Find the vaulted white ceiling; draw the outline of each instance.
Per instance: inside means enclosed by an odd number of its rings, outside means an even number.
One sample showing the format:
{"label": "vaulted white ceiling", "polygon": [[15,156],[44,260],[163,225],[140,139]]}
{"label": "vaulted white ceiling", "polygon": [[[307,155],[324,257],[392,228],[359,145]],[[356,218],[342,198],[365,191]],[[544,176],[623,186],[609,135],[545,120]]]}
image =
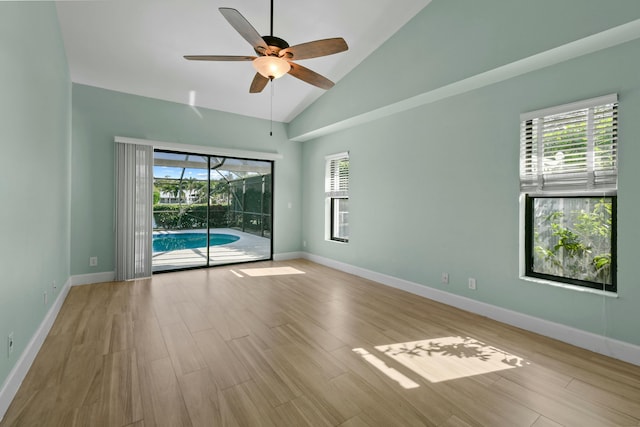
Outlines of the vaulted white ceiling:
{"label": "vaulted white ceiling", "polygon": [[[274,121],[289,122],[325,92],[288,75],[276,80],[260,94],[249,94],[249,86],[256,72],[250,62],[216,62],[186,61],[182,55],[254,55],[253,49],[234,29],[218,11],[219,7],[236,8],[261,35],[270,35],[270,0],[104,0],[100,1],[57,1],[57,9],[71,75],[72,82],[128,93],[187,104],[193,99],[196,106],[267,119],[271,118],[272,104]],[[298,63],[323,75],[336,83],[428,4],[430,0],[274,0],[274,35],[293,45],[324,38],[343,37],[349,46],[349,51],[325,57],[303,60]]]}

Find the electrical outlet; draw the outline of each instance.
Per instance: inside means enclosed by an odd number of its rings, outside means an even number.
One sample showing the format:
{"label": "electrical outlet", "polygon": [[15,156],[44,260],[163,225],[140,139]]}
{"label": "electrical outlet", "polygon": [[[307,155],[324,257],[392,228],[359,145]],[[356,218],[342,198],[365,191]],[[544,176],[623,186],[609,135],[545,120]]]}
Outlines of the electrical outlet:
{"label": "electrical outlet", "polygon": [[472,290],[476,290],[477,286],[476,285],[476,279],[474,278],[469,278],[468,281],[468,288]]}
{"label": "electrical outlet", "polygon": [[445,272],[443,272],[441,276],[441,283],[444,284],[448,284],[449,282],[449,274]]}
{"label": "electrical outlet", "polygon": [[98,258],[95,256],[89,258],[89,266],[94,267],[98,265]]}
{"label": "electrical outlet", "polygon": [[12,353],[14,349],[14,333],[12,332],[8,335],[7,342],[7,356],[10,356]]}

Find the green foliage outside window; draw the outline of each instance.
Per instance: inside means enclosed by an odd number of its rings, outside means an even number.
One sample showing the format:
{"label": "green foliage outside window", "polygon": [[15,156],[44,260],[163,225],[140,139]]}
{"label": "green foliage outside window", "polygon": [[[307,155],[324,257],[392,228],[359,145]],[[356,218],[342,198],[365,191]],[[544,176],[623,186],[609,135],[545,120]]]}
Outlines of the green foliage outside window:
{"label": "green foliage outside window", "polygon": [[[193,204],[189,205],[175,204],[163,204],[154,206],[154,216],[156,228],[167,230],[175,230],[198,229],[211,227],[220,228],[229,227],[228,212],[228,206],[223,206],[213,205],[209,207],[209,213],[207,217],[207,205],[205,204]],[[206,222],[209,216],[209,223]]]}
{"label": "green foliage outside window", "polygon": [[532,209],[534,233],[533,263],[532,270],[536,273],[590,282],[612,285],[612,265],[613,213],[613,198],[578,197],[580,198],[534,198]]}

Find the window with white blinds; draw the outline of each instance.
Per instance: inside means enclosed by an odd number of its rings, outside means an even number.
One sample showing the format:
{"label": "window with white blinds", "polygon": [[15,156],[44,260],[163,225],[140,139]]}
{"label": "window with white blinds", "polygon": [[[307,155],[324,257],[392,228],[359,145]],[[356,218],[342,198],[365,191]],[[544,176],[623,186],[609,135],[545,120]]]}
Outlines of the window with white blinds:
{"label": "window with white blinds", "polygon": [[520,188],[523,193],[541,193],[563,191],[589,190],[614,192],[617,188],[617,114],[618,103],[616,94],[527,113],[521,115],[520,138]]}
{"label": "window with white blinds", "polygon": [[349,241],[349,152],[342,152],[325,157],[326,164],[325,183],[325,193],[327,202],[325,235],[328,240],[346,243]]}
{"label": "window with white blinds", "polygon": [[349,185],[349,152],[344,152],[325,157],[327,164],[325,188],[326,197],[333,198],[343,198],[348,197]]}

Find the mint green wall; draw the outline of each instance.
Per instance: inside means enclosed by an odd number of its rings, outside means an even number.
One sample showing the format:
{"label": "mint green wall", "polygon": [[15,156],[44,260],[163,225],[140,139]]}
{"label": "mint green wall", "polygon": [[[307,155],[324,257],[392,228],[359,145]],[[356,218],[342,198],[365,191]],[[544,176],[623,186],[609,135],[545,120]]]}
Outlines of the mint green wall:
{"label": "mint green wall", "polygon": [[288,134],[291,139],[308,132],[425,92],[430,91],[478,74],[625,23],[640,18],[640,3],[636,0],[612,0],[607,2],[599,0],[508,0],[454,0],[433,0],[382,47],[378,49],[315,103],[300,114],[289,126]]}
{"label": "mint green wall", "polygon": [[[72,209],[71,220],[71,273],[74,275],[114,271],[114,137],[119,136],[161,141],[283,154],[283,159],[275,161],[274,192],[274,255],[301,250],[301,171],[300,167],[301,145],[286,139],[284,125],[275,122],[273,136],[269,136],[269,121],[204,109],[195,110],[190,106],[75,84],[73,88]],[[98,256],[98,267],[89,267],[89,256]]]}
{"label": "mint green wall", "polygon": [[[636,165],[640,160],[640,39],[534,71],[506,80],[303,142],[303,238],[310,253],[569,326],[640,345],[640,283],[637,278],[640,206],[640,169]],[[620,99],[620,159],[618,232],[619,298],[609,298],[519,280],[519,177],[519,113],[616,92]],[[640,1],[601,2],[580,0],[550,1],[516,1],[434,0],[418,16],[290,125],[289,134],[294,137],[453,82],[570,41],[640,17]],[[324,155],[350,150],[350,241],[347,245],[324,241]],[[478,290],[467,289],[467,277],[477,278]],[[441,271],[450,273],[450,285],[440,285]],[[545,4],[554,7],[554,13],[542,13]],[[390,64],[404,55],[408,57],[393,68]],[[530,22],[526,15],[533,12],[538,22]]]}
{"label": "mint green wall", "polygon": [[[42,321],[61,288],[69,280],[69,252],[70,156],[71,90],[68,69],[54,2],[0,2],[0,138],[2,166],[0,170],[0,308],[0,387]],[[7,356],[7,335],[14,331],[15,350],[11,356]],[[48,305],[44,304],[44,291],[48,292]],[[53,293],[52,282],[57,282],[57,291]]]}

